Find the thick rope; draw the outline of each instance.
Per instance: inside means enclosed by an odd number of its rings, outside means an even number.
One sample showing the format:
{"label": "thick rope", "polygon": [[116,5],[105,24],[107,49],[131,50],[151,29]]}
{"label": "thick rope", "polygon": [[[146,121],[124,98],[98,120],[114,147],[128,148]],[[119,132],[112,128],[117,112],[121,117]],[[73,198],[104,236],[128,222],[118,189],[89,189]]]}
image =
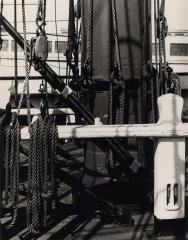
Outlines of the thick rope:
{"label": "thick rope", "polygon": [[[137,106],[138,112],[138,123],[141,124],[145,122],[146,109],[146,105],[147,87],[146,80],[144,76],[144,67],[146,64],[145,49],[146,51],[146,38],[147,30],[145,4],[146,6],[146,1],[144,0],[142,4],[140,4],[140,8],[141,16],[142,21],[141,24],[143,28],[142,39],[142,66],[141,79],[139,83],[138,90],[138,108]],[[145,159],[144,142],[144,139],[142,138],[138,138],[137,141],[138,152],[138,156],[139,162],[143,165],[144,165]]]}
{"label": "thick rope", "polygon": [[30,127],[31,121],[30,104],[29,84],[29,79],[30,69],[28,60],[27,47],[27,41],[26,32],[27,34],[26,26],[25,9],[25,2],[26,1],[22,0],[22,11],[23,29],[24,46],[24,50],[25,66],[25,76],[24,87],[19,101],[18,108],[18,116],[20,111],[20,110],[23,100],[23,98],[26,91],[26,95],[27,113],[28,124]]}
{"label": "thick rope", "polygon": [[85,64],[91,64],[92,60],[92,29],[93,13],[93,0],[88,0],[88,8],[87,12],[88,10],[87,25],[87,38],[86,47],[87,45],[86,50],[86,59]]}
{"label": "thick rope", "polygon": [[167,73],[166,68],[167,70],[166,55],[166,48],[165,37],[166,39],[165,25],[166,19],[164,13],[165,15],[165,0],[162,0],[160,8],[159,16],[160,20],[160,25],[159,29],[160,33],[159,37],[161,38],[161,57],[163,61],[162,64],[163,70],[162,68],[163,78],[163,93],[166,94],[167,92]]}
{"label": "thick rope", "polygon": [[41,193],[39,193],[39,197],[38,204],[41,206],[39,210],[40,211],[39,218],[40,216],[40,221],[44,226],[44,211],[43,207],[44,203],[42,198],[41,196],[42,190],[43,192],[44,180],[44,173],[43,175],[44,169],[44,151],[43,153],[44,144],[43,140],[44,132],[45,123],[41,117],[40,115],[39,118],[39,128],[37,136],[37,146],[38,146],[37,150],[37,154],[38,160],[37,158],[38,164],[38,174],[39,176],[37,181],[39,182],[39,190]]}
{"label": "thick rope", "polygon": [[39,217],[39,212],[40,207],[39,200],[40,189],[38,179],[38,150],[37,152],[38,147],[37,142],[38,132],[37,132],[39,125],[39,120],[37,120],[33,125],[33,143],[34,147],[32,155],[32,213],[31,217],[32,221],[32,233],[38,233],[39,231],[40,224]]}
{"label": "thick rope", "polygon": [[174,94],[176,94],[180,96],[181,96],[181,88],[182,90],[181,85],[181,81],[180,77],[176,74],[174,74],[174,79],[173,79],[175,82],[175,87]]}
{"label": "thick rope", "polygon": [[33,153],[35,148],[34,143],[34,139],[33,141],[34,136],[33,129],[33,125],[31,125],[30,130],[30,136],[29,147],[28,164],[28,181],[27,194],[27,198],[26,215],[26,221],[29,231],[32,231],[31,221],[31,217],[32,201],[32,163]]}
{"label": "thick rope", "polygon": [[115,44],[115,55],[116,61],[115,59],[115,64],[117,64],[119,75],[120,73],[120,77],[121,79],[122,75],[121,61],[120,56],[119,44],[118,37],[118,29],[117,20],[116,7],[115,0],[111,0],[112,17],[113,27],[114,42]]}
{"label": "thick rope", "polygon": [[20,154],[19,150],[20,146],[20,130],[17,116],[16,115],[16,119],[14,131],[14,136],[11,140],[12,142],[15,141],[15,145],[14,152],[13,154],[15,155],[14,174],[14,179],[15,183],[13,183],[14,187],[13,189],[14,189],[13,197],[15,204],[14,209],[15,207],[13,219],[11,224],[14,225],[16,223],[18,211],[18,207],[19,193],[19,170]]}
{"label": "thick rope", "polygon": [[56,195],[55,165],[56,152],[57,136],[57,130],[54,122],[52,118],[47,115],[44,120],[39,115],[38,119],[32,124],[31,129],[31,135],[29,149],[29,162],[31,163],[30,170],[30,179],[29,183],[30,189],[28,189],[27,219],[27,224],[30,231],[35,234],[39,233],[49,222],[50,215],[52,215],[56,207],[56,201],[54,195]]}
{"label": "thick rope", "polygon": [[159,71],[159,67],[158,52],[158,47],[157,32],[157,5],[156,0],[154,0],[154,23],[155,41],[154,45],[155,43],[155,67],[157,72],[156,79],[156,87],[157,99],[160,95],[160,81],[158,73]]}
{"label": "thick rope", "polygon": [[43,175],[44,181],[43,187],[44,201],[44,225],[48,224],[47,223],[48,217],[47,218],[48,213],[47,209],[48,199],[44,196],[48,194],[49,174],[48,176],[48,161],[49,153],[48,151],[50,138],[49,140],[49,131],[50,133],[51,124],[49,120],[49,119],[48,115],[45,120],[44,134],[43,137],[43,145],[44,149],[43,150],[44,158],[44,162],[43,164],[44,168],[43,172],[44,176]]}
{"label": "thick rope", "polygon": [[[25,67],[25,78],[23,91],[22,91],[20,99],[18,106],[18,114],[19,114],[25,93],[26,93],[27,114],[27,117],[30,135],[30,142],[33,137],[31,129],[31,123],[30,104],[29,85],[29,81],[30,67],[28,62],[27,45],[27,41],[26,34],[27,32],[26,27],[25,8],[25,2],[26,1],[22,0],[22,13],[23,25],[24,43],[24,47]],[[32,172],[32,154],[31,150],[29,151],[28,164],[28,186],[27,191],[28,195],[26,211],[26,223],[30,230],[31,226],[31,214],[30,209],[32,205],[32,194],[30,190],[31,190],[32,184],[32,178],[31,180]],[[30,148],[31,149],[35,146],[31,145],[33,146],[29,145]]]}
{"label": "thick rope", "polygon": [[[120,55],[120,51],[118,35],[118,28],[117,17],[115,0],[111,0],[112,22],[113,28],[114,50],[114,54],[113,71],[112,76],[109,83],[109,91],[108,112],[108,123],[111,124],[117,123],[122,124],[126,123],[128,119],[128,101],[127,94],[125,86],[125,79],[123,79],[122,74],[121,60]],[[110,148],[107,152],[105,160],[106,164],[106,167],[109,173],[112,177],[116,177],[116,173],[112,170],[114,170],[116,165],[115,154]],[[124,145],[126,145],[126,141],[124,141]]]}
{"label": "thick rope", "polygon": [[6,136],[5,140],[6,138],[5,142],[6,140],[5,147],[5,162],[4,160],[5,164],[5,205],[8,205],[9,203],[9,198],[10,182],[10,151],[11,135],[11,130],[10,126],[7,126],[5,130],[5,136]]}
{"label": "thick rope", "polygon": [[163,71],[162,67],[163,69],[162,63],[163,59],[162,58],[162,46],[160,26],[160,5],[159,0],[157,0],[157,20],[156,18],[158,29],[158,46],[159,46],[158,48],[159,52],[158,50],[159,62],[159,72],[160,88],[160,95],[163,94],[163,86],[162,88],[163,80],[163,74],[162,69]]}
{"label": "thick rope", "polygon": [[[114,118],[113,120],[114,115],[114,111],[113,96],[114,95],[113,92],[113,75],[110,80],[109,87],[109,91],[108,108],[108,124],[113,124],[114,122]],[[105,166],[109,174],[111,173],[111,169],[113,169],[114,165],[114,152],[110,149],[109,149],[106,154],[105,159]]]}
{"label": "thick rope", "polygon": [[50,170],[51,170],[50,177],[54,199],[52,201],[52,213],[53,215],[56,208],[57,195],[56,190],[56,177],[55,164],[57,152],[56,150],[57,148],[57,144],[58,134],[57,129],[55,123],[55,119],[54,119],[51,126],[51,134],[50,132],[51,140],[51,148],[50,153],[51,153],[50,157],[51,161],[51,165]]}
{"label": "thick rope", "polygon": [[93,0],[88,0],[87,11],[87,29],[86,50],[86,54],[85,61],[82,67],[82,78],[81,82],[82,88],[82,94],[84,98],[88,101],[87,96],[85,96],[87,93],[88,88],[93,84],[92,79],[92,73],[93,75],[92,68],[92,51],[93,27]]}
{"label": "thick rope", "polygon": [[[2,39],[2,27],[0,23],[0,51],[2,47],[2,44],[3,44],[3,39]],[[2,17],[3,12],[3,6],[4,6],[4,3],[3,0],[1,0],[1,7],[0,7],[0,12]],[[0,19],[0,22],[1,22],[1,19]],[[1,17],[0,17],[1,18]]]}
{"label": "thick rope", "polygon": [[6,149],[4,158],[5,166],[5,206],[9,207],[9,208],[13,209],[13,214],[11,222],[8,226],[8,228],[10,228],[14,227],[17,220],[18,211],[19,189],[19,164],[20,158],[19,151],[20,131],[18,122],[18,118],[16,113],[13,113],[12,116],[11,123],[6,129],[6,144],[5,149]]}
{"label": "thick rope", "polygon": [[151,110],[148,116],[148,121],[149,123],[153,123],[157,121],[157,117],[156,100],[157,100],[156,95],[156,85],[155,87],[156,81],[156,75],[154,74],[154,70],[152,62],[152,29],[151,12],[151,2],[152,1],[148,0],[146,2],[146,11],[147,19],[146,17],[147,26],[149,37],[149,46],[150,50],[149,59],[149,70],[151,74],[150,77],[150,88],[151,104]]}

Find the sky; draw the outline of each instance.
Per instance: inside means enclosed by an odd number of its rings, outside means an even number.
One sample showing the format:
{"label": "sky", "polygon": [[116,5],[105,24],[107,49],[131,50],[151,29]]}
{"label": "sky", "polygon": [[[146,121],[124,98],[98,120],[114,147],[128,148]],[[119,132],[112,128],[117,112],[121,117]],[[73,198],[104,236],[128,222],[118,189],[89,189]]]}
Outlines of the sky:
{"label": "sky", "polygon": [[[46,16],[46,20],[49,21],[54,21],[55,19],[55,1],[56,3],[56,14],[58,22],[58,33],[62,25],[66,28],[67,26],[67,22],[62,22],[62,20],[67,20],[68,18],[68,12],[69,14],[68,6],[69,0],[47,0]],[[25,2],[26,19],[27,23],[27,27],[28,33],[32,28],[32,32],[36,27],[35,20],[37,11],[38,1],[39,0],[24,0]],[[3,14],[13,25],[14,17],[14,5],[13,7],[14,0],[4,0]],[[22,5],[22,0],[17,0],[17,17],[18,25],[17,23],[18,31],[22,31],[23,27],[22,22],[22,8],[21,3]],[[47,22],[47,31],[54,33],[55,31],[55,24],[51,22]],[[13,5],[8,5],[11,4]]]}
{"label": "sky", "polygon": [[188,30],[188,0],[166,0],[166,2],[165,13],[167,18],[169,29],[170,30]]}

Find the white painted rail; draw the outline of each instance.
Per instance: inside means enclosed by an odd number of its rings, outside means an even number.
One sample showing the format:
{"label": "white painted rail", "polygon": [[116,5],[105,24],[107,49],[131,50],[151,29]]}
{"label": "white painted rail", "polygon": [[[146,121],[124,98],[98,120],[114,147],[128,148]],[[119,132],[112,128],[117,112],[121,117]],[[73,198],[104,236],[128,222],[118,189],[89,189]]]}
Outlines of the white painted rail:
{"label": "white painted rail", "polygon": [[[59,139],[60,138],[65,138],[63,139],[72,138],[103,138],[126,137],[152,137],[156,138],[163,137],[187,137],[188,135],[188,123],[182,124],[184,123],[181,123],[176,125],[168,124],[142,124],[144,125],[139,124],[117,125],[102,125],[98,126],[94,125],[86,125],[88,126],[79,125],[61,126],[57,126]],[[25,127],[21,129],[21,133],[22,139],[29,139],[28,129],[29,128]]]}
{"label": "white painted rail", "polygon": [[[116,125],[103,125],[97,117],[95,120],[95,125],[86,125],[88,126],[80,125],[75,125],[57,126],[59,138],[65,138],[63,139],[74,138],[113,138],[118,137],[116,138],[123,137],[150,137],[154,138],[169,137],[188,137],[188,123],[182,123],[181,118],[181,114],[182,108],[178,108],[178,104],[179,102],[183,108],[183,99],[176,95],[171,94],[167,94],[161,96],[158,100],[160,117],[157,124],[138,124]],[[21,135],[22,139],[29,139],[28,128],[21,128]],[[165,98],[165,104],[161,105],[163,101]],[[70,115],[72,110],[68,110]],[[65,112],[64,108],[61,110]],[[39,111],[38,109],[34,111]]]}
{"label": "white painted rail", "polygon": [[[55,115],[63,114],[74,115],[74,112],[69,108],[49,108],[49,114],[52,115],[54,114]],[[31,115],[38,115],[40,112],[40,110],[36,108],[32,108],[30,109]],[[20,109],[20,114],[18,115],[27,115],[27,109]],[[12,109],[12,112],[17,112],[17,109]]]}

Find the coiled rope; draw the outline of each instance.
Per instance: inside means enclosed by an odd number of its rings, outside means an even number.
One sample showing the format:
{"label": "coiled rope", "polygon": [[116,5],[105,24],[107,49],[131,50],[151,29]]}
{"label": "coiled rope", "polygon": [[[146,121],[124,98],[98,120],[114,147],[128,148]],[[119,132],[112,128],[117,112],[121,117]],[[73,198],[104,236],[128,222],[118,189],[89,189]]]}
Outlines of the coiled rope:
{"label": "coiled rope", "polygon": [[[41,113],[37,119],[31,124],[30,129],[29,153],[28,162],[28,197],[27,202],[26,217],[28,229],[30,233],[37,234],[41,231],[46,227],[56,208],[56,191],[55,168],[56,149],[57,137],[57,130],[55,124],[55,119],[47,115],[45,116]],[[36,20],[38,27],[43,28],[43,32],[44,30],[46,1],[39,1],[38,15]],[[39,21],[41,22],[39,26]]]}
{"label": "coiled rope", "polygon": [[29,171],[30,175],[28,181],[28,192],[27,215],[27,224],[29,228],[29,231],[35,234],[39,233],[43,229],[47,226],[49,220],[53,215],[56,208],[56,188],[55,165],[56,152],[57,138],[57,131],[54,119],[53,117],[46,116],[44,121],[39,114],[38,119],[32,124],[31,129],[31,134],[29,148]]}
{"label": "coiled rope", "polygon": [[5,152],[5,160],[4,158],[5,166],[5,206],[8,208],[12,209],[13,212],[11,221],[9,225],[8,224],[8,228],[12,228],[15,224],[17,219],[18,213],[19,188],[19,163],[20,159],[19,150],[20,132],[18,120],[17,115],[15,112],[12,116],[12,117],[10,125],[6,127],[5,131],[6,135]]}
{"label": "coiled rope", "polygon": [[30,106],[29,83],[29,75],[30,69],[28,64],[27,47],[26,32],[25,9],[25,5],[24,0],[22,0],[22,9],[24,40],[24,45],[25,67],[25,78],[23,90],[20,97],[18,107],[17,113],[13,113],[10,125],[6,127],[5,131],[6,133],[6,137],[5,149],[6,149],[4,158],[5,172],[5,206],[13,209],[13,213],[11,222],[8,228],[13,228],[17,220],[18,212],[19,189],[19,170],[20,154],[19,150],[20,144],[20,129],[19,125],[18,118],[23,101],[25,95],[26,95],[27,113],[28,123],[29,127],[31,122]]}

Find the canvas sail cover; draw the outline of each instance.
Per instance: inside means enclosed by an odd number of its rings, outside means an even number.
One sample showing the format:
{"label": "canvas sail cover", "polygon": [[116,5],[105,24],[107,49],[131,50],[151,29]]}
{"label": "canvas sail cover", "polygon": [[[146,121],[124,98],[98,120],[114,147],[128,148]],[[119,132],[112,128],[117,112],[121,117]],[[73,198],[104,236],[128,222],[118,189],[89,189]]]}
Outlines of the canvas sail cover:
{"label": "canvas sail cover", "polygon": [[[120,54],[122,69],[123,77],[126,79],[130,79],[139,78],[142,67],[142,54],[148,55],[143,50],[143,38],[145,37],[147,41],[147,33],[143,31],[149,31],[144,26],[147,22],[144,9],[142,7],[144,1],[136,0],[116,0],[116,9],[118,33],[119,44],[120,50]],[[92,53],[93,75],[93,79],[108,80],[112,70],[114,51],[114,41],[112,16],[111,1],[107,0],[93,0],[93,10],[92,33]],[[88,12],[88,0],[81,0],[81,7],[82,29],[82,62],[83,64],[86,56],[87,38]],[[149,47],[146,43],[146,47],[148,51]]]}

